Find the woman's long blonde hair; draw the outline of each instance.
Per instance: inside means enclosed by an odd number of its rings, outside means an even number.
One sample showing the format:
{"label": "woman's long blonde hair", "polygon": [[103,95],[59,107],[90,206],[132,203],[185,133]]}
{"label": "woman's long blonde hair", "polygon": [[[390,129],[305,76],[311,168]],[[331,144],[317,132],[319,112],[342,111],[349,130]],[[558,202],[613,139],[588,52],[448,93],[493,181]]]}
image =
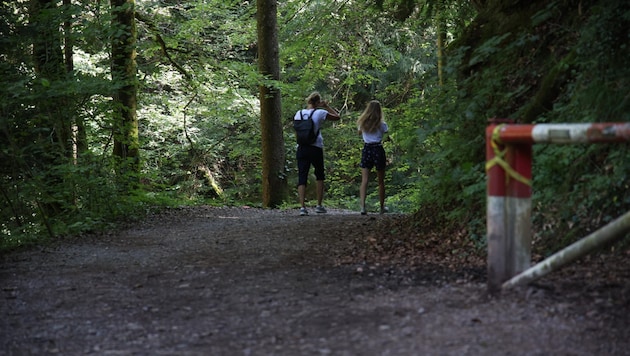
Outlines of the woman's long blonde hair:
{"label": "woman's long blonde hair", "polygon": [[357,125],[359,129],[363,132],[371,133],[377,131],[383,121],[383,114],[380,102],[376,100],[371,100],[366,108],[360,116],[357,121]]}

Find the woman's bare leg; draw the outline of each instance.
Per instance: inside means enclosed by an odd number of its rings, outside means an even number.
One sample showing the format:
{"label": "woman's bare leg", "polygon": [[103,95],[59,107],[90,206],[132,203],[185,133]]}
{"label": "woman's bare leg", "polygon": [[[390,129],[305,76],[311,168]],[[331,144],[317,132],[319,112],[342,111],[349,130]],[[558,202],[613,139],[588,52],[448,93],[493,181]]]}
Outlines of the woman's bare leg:
{"label": "woman's bare leg", "polygon": [[377,171],[377,175],[379,190],[379,192],[380,212],[383,213],[385,212],[385,207],[384,203],[385,199],[385,185],[384,181],[385,175],[385,170],[379,170],[381,171]]}
{"label": "woman's bare leg", "polygon": [[368,183],[370,170],[366,168],[361,168],[362,174],[362,180],[360,188],[360,201],[361,211],[362,213],[367,211],[365,205],[367,190]]}

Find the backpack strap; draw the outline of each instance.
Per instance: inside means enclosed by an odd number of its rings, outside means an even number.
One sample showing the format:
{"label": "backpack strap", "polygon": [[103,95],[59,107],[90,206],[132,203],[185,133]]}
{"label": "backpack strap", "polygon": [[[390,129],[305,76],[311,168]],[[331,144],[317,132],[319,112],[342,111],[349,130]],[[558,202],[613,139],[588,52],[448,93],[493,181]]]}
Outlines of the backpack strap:
{"label": "backpack strap", "polygon": [[[313,108],[315,109],[311,112],[307,118],[307,120],[312,117],[312,116],[316,110],[321,109],[319,108]],[[300,110],[300,115],[301,113],[302,120],[304,120],[303,117],[304,117],[303,112],[303,110]]]}
{"label": "backpack strap", "polygon": [[[312,118],[312,117],[316,110],[321,109],[319,108],[314,108],[313,111],[312,111],[307,119]],[[320,128],[318,126],[318,129],[316,133],[315,132],[316,136],[318,136],[320,132]],[[313,120],[313,124],[314,126],[314,122]]]}

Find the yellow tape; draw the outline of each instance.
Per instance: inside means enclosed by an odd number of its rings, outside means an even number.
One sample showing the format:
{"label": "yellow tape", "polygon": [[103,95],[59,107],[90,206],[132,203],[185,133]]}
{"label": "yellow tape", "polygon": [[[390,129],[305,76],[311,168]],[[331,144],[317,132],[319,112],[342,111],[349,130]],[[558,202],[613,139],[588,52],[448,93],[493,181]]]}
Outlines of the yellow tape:
{"label": "yellow tape", "polygon": [[525,177],[512,168],[504,159],[507,148],[502,151],[499,149],[500,135],[499,137],[500,131],[505,124],[501,124],[496,126],[493,131],[491,141],[491,147],[494,149],[495,157],[485,163],[486,171],[490,170],[493,166],[498,165],[503,168],[506,173],[506,183],[510,177],[528,186],[531,186],[531,180]]}

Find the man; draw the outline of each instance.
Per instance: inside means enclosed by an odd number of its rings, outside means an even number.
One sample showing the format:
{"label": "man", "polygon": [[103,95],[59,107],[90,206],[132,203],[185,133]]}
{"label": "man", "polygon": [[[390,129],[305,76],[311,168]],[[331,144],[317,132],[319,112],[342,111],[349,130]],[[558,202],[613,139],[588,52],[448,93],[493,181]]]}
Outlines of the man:
{"label": "man", "polygon": [[324,189],[324,182],[325,176],[324,172],[323,139],[320,129],[325,120],[336,121],[340,119],[338,112],[329,106],[327,102],[321,99],[321,95],[317,92],[314,92],[307,97],[307,108],[299,111],[294,115],[294,120],[301,120],[310,115],[314,125],[314,130],[319,133],[314,143],[309,145],[299,145],[297,151],[298,175],[298,189],[299,201],[301,206],[300,211],[301,216],[309,215],[305,205],[305,197],[306,187],[310,166],[313,165],[316,178],[316,185],[317,205],[315,209],[316,213],[326,213],[326,209],[322,205]]}

